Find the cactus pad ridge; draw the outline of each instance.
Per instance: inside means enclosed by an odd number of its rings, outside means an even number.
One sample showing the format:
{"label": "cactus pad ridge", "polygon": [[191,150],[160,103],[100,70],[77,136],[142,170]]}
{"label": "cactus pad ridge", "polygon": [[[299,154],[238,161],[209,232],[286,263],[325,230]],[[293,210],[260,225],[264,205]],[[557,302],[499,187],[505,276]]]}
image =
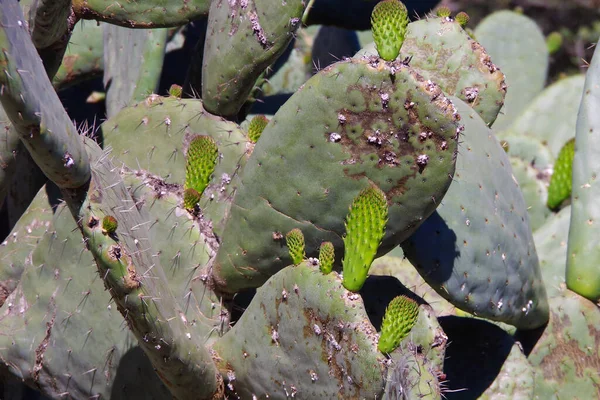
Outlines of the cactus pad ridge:
{"label": "cactus pad ridge", "polygon": [[343,286],[350,291],[358,291],[363,285],[367,277],[368,272],[385,232],[385,227],[388,217],[388,207],[385,195],[381,189],[373,185],[360,192],[353,202],[346,220],[346,234],[344,238],[345,254],[343,261]]}
{"label": "cactus pad ridge", "polygon": [[332,271],[335,258],[335,250],[333,244],[330,242],[323,242],[320,247],[319,256],[319,263],[320,269],[323,274],[328,274]]}
{"label": "cactus pad ridge", "polygon": [[372,31],[377,50],[381,58],[387,61],[392,61],[397,58],[404,40],[409,21],[407,8],[400,0],[383,0],[375,6],[371,16]]}
{"label": "cactus pad ridge", "polygon": [[192,188],[196,190],[201,195],[207,187],[211,176],[215,169],[218,153],[218,149],[216,143],[211,137],[204,135],[197,135],[191,142],[188,150],[186,168],[185,189]]}
{"label": "cactus pad ridge", "polygon": [[414,300],[402,295],[394,298],[389,304],[384,315],[381,327],[381,332],[378,344],[378,349],[384,353],[390,353],[398,347],[400,343],[408,334],[415,324],[419,313],[419,306]]}
{"label": "cactus pad ridge", "polygon": [[267,117],[263,115],[258,115],[253,117],[248,127],[248,137],[252,143],[256,143],[259,139],[262,133],[269,121]]}
{"label": "cactus pad ridge", "polygon": [[286,243],[289,249],[290,258],[291,258],[294,265],[298,265],[306,258],[305,251],[305,245],[304,236],[301,230],[296,228],[287,233],[286,238]]}
{"label": "cactus pad ridge", "polygon": [[560,151],[556,161],[548,190],[547,206],[551,209],[555,209],[559,208],[563,201],[570,197],[572,188],[572,169],[575,147],[575,139],[573,138],[566,143]]}

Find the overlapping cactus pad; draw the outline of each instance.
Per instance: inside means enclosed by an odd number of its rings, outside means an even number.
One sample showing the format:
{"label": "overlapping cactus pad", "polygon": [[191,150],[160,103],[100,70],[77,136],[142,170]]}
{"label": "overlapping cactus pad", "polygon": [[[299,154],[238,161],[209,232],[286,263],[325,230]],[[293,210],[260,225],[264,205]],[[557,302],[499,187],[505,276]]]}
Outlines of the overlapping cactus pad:
{"label": "overlapping cactus pad", "polygon": [[435,209],[443,197],[452,179],[460,127],[458,113],[436,84],[423,78],[410,67],[400,62],[387,63],[377,58],[363,58],[337,63],[315,75],[279,110],[263,133],[243,171],[222,243],[213,268],[213,275],[220,289],[230,292],[261,285],[272,274],[291,262],[277,235],[299,227],[305,235],[307,256],[316,258],[321,241],[331,241],[337,248],[342,249],[341,235],[345,232],[344,221],[350,205],[359,192],[371,184],[377,185],[386,195],[389,207],[389,219],[380,251],[385,251],[404,239]]}

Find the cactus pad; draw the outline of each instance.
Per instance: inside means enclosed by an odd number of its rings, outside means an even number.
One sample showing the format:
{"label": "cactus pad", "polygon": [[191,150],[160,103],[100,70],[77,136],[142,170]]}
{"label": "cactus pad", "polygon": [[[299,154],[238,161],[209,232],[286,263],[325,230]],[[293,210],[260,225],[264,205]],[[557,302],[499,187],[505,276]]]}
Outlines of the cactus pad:
{"label": "cactus pad", "polygon": [[378,348],[382,353],[390,353],[399,346],[400,342],[406,337],[416,322],[419,312],[419,307],[416,301],[405,296],[398,296],[391,301],[387,308],[382,322],[380,338],[379,337]]}
{"label": "cactus pad", "polygon": [[347,290],[358,291],[362,287],[367,277],[368,271],[375,256],[385,233],[385,226],[387,222],[388,207],[385,195],[378,187],[372,186],[362,191],[355,199],[350,209],[346,223],[346,234],[344,238],[344,244],[345,250],[343,262],[343,283]]}
{"label": "cactus pad", "polygon": [[194,188],[198,193],[202,194],[207,186],[211,176],[214,171],[217,160],[218,152],[217,146],[214,140],[209,136],[199,135],[193,138],[188,149],[186,168],[186,173],[185,188]]}
{"label": "cactus pad", "polygon": [[296,265],[300,264],[306,257],[305,252],[305,246],[304,237],[301,230],[296,228],[287,233],[286,238],[286,243],[289,249],[289,253],[293,263]]}
{"label": "cactus pad", "polygon": [[329,274],[332,271],[335,260],[335,250],[333,244],[330,242],[323,242],[320,247],[319,252],[319,264],[321,272],[325,274]]}
{"label": "cactus pad", "polygon": [[248,129],[248,137],[252,143],[256,143],[259,139],[262,133],[269,121],[267,117],[263,115],[258,115],[253,117],[249,124]]}
{"label": "cactus pad", "polygon": [[404,40],[406,33],[406,29],[409,22],[407,7],[400,0],[383,0],[375,6],[371,15],[371,21],[373,36],[377,50],[381,58],[387,61],[391,61],[397,58]]}
{"label": "cactus pad", "polygon": [[547,204],[550,209],[554,209],[559,208],[562,203],[571,196],[572,182],[572,170],[575,147],[575,139],[573,138],[566,143],[560,151],[555,163],[553,172],[548,190],[548,197]]}

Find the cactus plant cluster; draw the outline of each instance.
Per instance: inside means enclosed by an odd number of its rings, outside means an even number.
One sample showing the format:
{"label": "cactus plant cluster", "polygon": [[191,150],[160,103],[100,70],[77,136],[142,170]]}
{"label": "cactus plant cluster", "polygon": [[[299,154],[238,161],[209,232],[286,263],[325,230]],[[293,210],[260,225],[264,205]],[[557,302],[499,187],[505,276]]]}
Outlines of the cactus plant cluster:
{"label": "cactus plant cluster", "polygon": [[[499,12],[467,33],[468,15],[442,8],[410,23],[416,3],[347,1],[347,10],[369,8],[374,41],[352,56],[315,70],[306,67],[306,43],[298,44],[311,21],[339,26],[340,18],[322,13],[338,1],[200,0],[185,2],[93,0],[0,1],[0,97],[4,140],[0,141],[0,197],[9,230],[0,248],[0,363],[6,391],[21,382],[51,398],[204,399],[239,398],[561,398],[576,391],[582,399],[600,396],[591,379],[599,362],[600,281],[595,230],[596,127],[600,55],[595,56],[586,77],[569,78],[544,90],[548,48],[534,23],[517,24],[530,41],[506,40],[505,24],[527,17]],[[90,132],[74,125],[57,94],[103,73],[107,119]],[[169,53],[188,51],[187,70],[168,91],[162,87]],[[534,132],[545,104],[566,114],[542,132]],[[359,39],[350,31],[318,46],[348,49]],[[364,28],[359,16],[341,22],[347,29]],[[298,80],[306,75],[300,86],[285,83],[290,70]]]}

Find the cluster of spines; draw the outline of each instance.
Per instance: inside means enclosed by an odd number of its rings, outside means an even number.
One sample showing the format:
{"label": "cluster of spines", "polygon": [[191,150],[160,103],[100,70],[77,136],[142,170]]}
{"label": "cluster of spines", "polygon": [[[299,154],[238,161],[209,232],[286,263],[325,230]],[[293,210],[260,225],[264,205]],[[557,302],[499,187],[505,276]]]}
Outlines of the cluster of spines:
{"label": "cluster of spines", "polygon": [[409,20],[407,8],[400,0],[383,0],[376,5],[371,15],[372,33],[379,56],[386,61],[393,61],[398,57],[401,47],[404,41]]}
{"label": "cluster of spines", "polygon": [[257,115],[253,117],[248,126],[248,138],[252,143],[256,143],[259,139],[262,133],[269,122],[268,118],[263,115]]}
{"label": "cluster of spines", "polygon": [[376,186],[372,185],[360,192],[353,202],[346,220],[346,234],[344,238],[345,252],[343,262],[343,286],[350,291],[358,291],[363,285],[367,277],[369,269],[374,259],[384,234],[388,216],[388,206],[385,194]]}
{"label": "cluster of spines", "polygon": [[193,189],[201,196],[206,188],[215,169],[218,156],[218,149],[216,143],[210,136],[202,135],[198,135],[191,140],[187,154],[186,171],[186,175],[184,189]]}
{"label": "cluster of spines", "polygon": [[305,243],[303,234],[301,230],[296,228],[286,234],[286,243],[288,247],[290,257],[294,265],[300,264],[306,258],[305,251]]}
{"label": "cluster of spines", "polygon": [[415,324],[419,313],[419,307],[416,301],[405,296],[396,296],[387,306],[382,323],[380,337],[378,343],[378,349],[383,353],[388,354],[395,350],[401,342],[409,333]]}

